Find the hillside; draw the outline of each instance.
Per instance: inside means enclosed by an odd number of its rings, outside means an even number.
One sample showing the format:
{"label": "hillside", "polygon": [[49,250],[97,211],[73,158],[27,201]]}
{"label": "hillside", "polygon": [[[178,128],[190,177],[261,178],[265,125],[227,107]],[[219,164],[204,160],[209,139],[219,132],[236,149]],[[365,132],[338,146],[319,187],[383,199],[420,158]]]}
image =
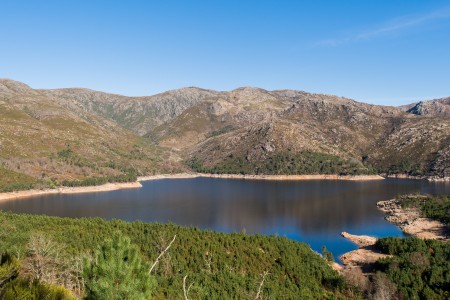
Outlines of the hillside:
{"label": "hillside", "polygon": [[[147,97],[136,97],[130,98],[84,90],[65,89],[46,92],[64,103],[76,103],[93,113],[114,121],[139,135],[150,138],[155,144],[172,149],[191,164],[194,158],[194,167],[201,171],[232,173],[326,173],[331,172],[360,173],[377,172],[435,176],[448,176],[450,135],[449,117],[440,110],[427,109],[427,114],[417,115],[402,108],[369,105],[340,97],[288,90],[278,91],[268,91],[256,88],[246,87],[227,92],[220,92],[195,88],[185,88]],[[309,168],[295,168],[306,161],[314,161]],[[435,100],[445,108],[445,100]],[[326,159],[327,163],[319,162]],[[268,160],[274,161],[267,165]]]}
{"label": "hillside", "polygon": [[[176,154],[172,160],[172,153],[151,143],[147,140],[120,126],[114,122],[91,113],[82,107],[74,108],[66,108],[53,98],[40,91],[34,90],[24,84],[8,80],[0,80],[0,159],[1,167],[15,174],[25,174],[29,183],[29,175],[38,183],[45,185],[51,185],[63,182],[94,177],[115,177],[133,172],[139,174],[168,172],[181,167],[176,161]],[[21,176],[17,175],[18,180],[9,183],[18,188],[23,181]],[[3,186],[3,190],[9,190],[8,186]]]}
{"label": "hillside", "polygon": [[[138,267],[145,268],[144,273],[148,274],[150,263],[154,261],[162,249],[166,248],[172,238],[176,235],[173,245],[151,273],[151,278],[155,281],[151,289],[152,299],[181,299],[183,294],[183,277],[187,276],[189,287],[189,299],[290,299],[359,299],[344,283],[344,278],[331,268],[321,256],[311,250],[308,245],[280,237],[252,235],[246,235],[241,233],[227,234],[168,224],[148,224],[140,222],[129,223],[116,220],[59,218],[42,216],[18,215],[0,212],[0,283],[8,282],[8,264],[1,254],[5,253],[15,253],[22,261],[19,274],[6,285],[0,285],[0,299],[37,299],[31,296],[25,297],[21,294],[31,290],[28,282],[20,287],[19,280],[24,280],[27,268],[31,264],[36,263],[39,274],[29,276],[43,283],[62,285],[80,298],[84,295],[88,299],[150,299],[139,294],[135,284],[143,278],[137,274],[127,274],[127,259],[116,269],[114,264],[108,265],[107,274],[98,272],[99,281],[108,278],[108,274],[118,273],[124,280],[108,284],[101,291],[117,289],[130,295],[135,288],[136,297],[94,297],[89,293],[90,279],[80,268],[79,262],[90,255],[110,238],[118,235],[130,237],[133,247],[137,248],[143,263]],[[53,264],[54,249],[59,259]],[[45,298],[38,299],[67,299],[62,297]],[[9,293],[9,297],[2,297],[2,292]],[[69,264],[69,270],[67,270],[62,262]],[[111,251],[119,251],[117,245]],[[73,281],[82,283],[74,286]],[[36,254],[31,249],[41,251]],[[72,280],[65,280],[68,276]]]}
{"label": "hillside", "polygon": [[402,106],[401,107],[403,110],[413,114],[420,115],[433,115],[450,116],[450,97],[445,98],[437,99],[425,101],[421,101],[417,103],[413,103],[408,105]]}
{"label": "hillside", "polygon": [[385,173],[406,173],[412,175],[441,177],[450,176],[450,118],[448,114],[448,98],[418,103],[405,107],[391,107],[371,105],[340,97],[289,90],[271,91],[256,88],[246,87],[227,92],[206,90],[193,87],[170,91],[149,97],[129,97],[82,89],[35,90],[22,83],[5,79],[0,81],[0,156],[4,168],[45,182],[83,179],[89,177],[113,177],[131,172],[143,175],[192,169],[203,172],[265,174],[345,173],[350,174]]}

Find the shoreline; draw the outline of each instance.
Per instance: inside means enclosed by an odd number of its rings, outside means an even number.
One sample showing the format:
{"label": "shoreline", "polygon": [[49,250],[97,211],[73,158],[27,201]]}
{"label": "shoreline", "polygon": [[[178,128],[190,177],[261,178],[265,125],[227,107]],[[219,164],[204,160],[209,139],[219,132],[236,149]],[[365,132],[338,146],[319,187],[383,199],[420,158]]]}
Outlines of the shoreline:
{"label": "shoreline", "polygon": [[340,180],[357,181],[361,181],[384,180],[385,178],[379,175],[327,175],[323,174],[311,175],[254,175],[232,174],[218,174],[196,173],[181,173],[177,174],[164,174],[149,176],[138,177],[138,181],[147,181],[165,179],[175,179],[198,178],[212,178],[233,179],[256,180],[262,180],[285,181],[290,180],[294,181],[309,180]]}
{"label": "shoreline", "polygon": [[34,190],[30,190],[18,191],[12,192],[0,193],[0,202],[10,200],[30,197],[35,196],[51,194],[70,194],[87,193],[102,192],[118,190],[123,189],[130,189],[143,187],[140,182],[136,181],[137,182],[121,183],[109,183],[102,185],[97,186],[75,187],[61,187],[53,189]]}
{"label": "shoreline", "polygon": [[375,245],[378,239],[375,237],[363,235],[356,235],[350,234],[346,232],[342,232],[341,236],[354,243],[358,248],[358,249],[347,252],[339,256],[339,258],[343,265],[343,270],[354,268],[360,268],[363,273],[367,273],[367,268],[378,260],[382,258],[387,258],[392,256],[390,255],[381,253],[375,249]]}
{"label": "shoreline", "polygon": [[[386,213],[385,220],[401,229],[403,233],[421,239],[433,239],[445,242],[450,242],[450,238],[447,234],[447,229],[446,225],[439,221],[426,218],[420,216],[420,211],[416,208],[402,208],[400,199],[392,199],[377,202],[377,208]],[[361,235],[353,235],[342,231],[341,236],[357,245],[358,249],[345,253],[339,257],[345,267],[360,266],[367,265],[373,263],[380,258],[389,256],[378,252],[373,247],[378,239],[374,237]]]}
{"label": "shoreline", "polygon": [[180,173],[176,174],[163,174],[148,176],[142,176],[137,178],[138,181],[126,183],[109,183],[97,186],[75,187],[60,187],[53,189],[45,189],[39,190],[35,189],[29,190],[0,193],[0,201],[10,200],[50,194],[66,194],[87,193],[112,191],[122,189],[140,188],[143,185],[139,182],[166,179],[178,179],[201,178],[214,178],[233,179],[256,180],[266,180],[283,181],[290,180],[294,181],[309,180],[340,180],[359,181],[380,180],[384,180],[384,177],[377,175],[253,175],[231,174],[217,174],[195,173]]}
{"label": "shoreline", "polygon": [[450,182],[450,177],[427,176],[416,176],[404,174],[392,174],[386,175],[388,174],[382,174],[385,178],[402,179],[422,180],[426,180],[430,182]]}
{"label": "shoreline", "polygon": [[[362,181],[366,181],[383,180],[387,178],[410,179],[418,179],[432,181],[450,181],[450,177],[436,179],[420,177],[413,177],[401,174],[384,177],[380,175],[335,175],[322,174],[300,175],[254,175],[232,174],[219,174],[197,173],[187,173],[167,174],[162,174],[138,177],[136,182],[120,183],[109,183],[97,186],[75,187],[60,187],[53,189],[46,189],[38,190],[36,189],[10,192],[0,193],[0,201],[4,201],[9,200],[49,194],[64,194],[87,193],[112,191],[121,189],[142,188],[141,181],[149,181],[165,179],[179,179],[202,178],[215,178],[228,179],[251,180],[286,181],[326,180]],[[406,234],[412,234],[408,232]]]}
{"label": "shoreline", "polygon": [[[421,239],[433,239],[445,242],[450,242],[450,236],[447,235],[447,229],[446,225],[439,221],[426,218],[420,216],[420,211],[416,208],[402,208],[400,199],[392,199],[377,202],[377,207],[386,214],[385,220],[401,229],[403,233]],[[343,254],[339,257],[343,265],[343,269],[357,267],[363,268],[375,263],[378,259],[383,258],[390,257],[390,255],[384,254],[379,252],[374,248],[377,238],[363,235],[353,235],[342,231],[341,236],[357,245],[358,249],[347,252]]]}
{"label": "shoreline", "polygon": [[418,209],[414,208],[402,208],[399,198],[377,202],[377,207],[386,214],[385,220],[397,226],[406,234],[422,239],[434,239],[448,242],[450,241],[450,237],[446,235],[447,227],[442,222],[423,217],[421,217]]}

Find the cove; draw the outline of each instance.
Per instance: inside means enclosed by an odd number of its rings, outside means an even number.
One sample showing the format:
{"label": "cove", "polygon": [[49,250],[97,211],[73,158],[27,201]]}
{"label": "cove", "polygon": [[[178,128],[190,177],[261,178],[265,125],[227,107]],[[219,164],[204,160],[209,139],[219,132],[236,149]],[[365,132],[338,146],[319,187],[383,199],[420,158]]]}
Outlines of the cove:
{"label": "cove", "polygon": [[384,214],[376,208],[376,201],[391,199],[398,195],[409,193],[450,194],[450,183],[402,179],[391,179],[372,181],[350,181],[328,180],[288,181],[251,180],[206,178],[191,178],[189,179],[165,179],[142,182],[143,188],[84,194],[51,194],[1,202],[0,210],[19,213],[40,214],[65,217],[99,217],[107,219],[121,219],[127,221],[159,222],[163,223],[172,222],[180,225],[191,226],[225,232],[241,232],[285,236],[291,239],[308,243],[314,251],[321,252],[321,246],[326,246],[336,257],[357,247],[339,235],[342,231],[379,237],[390,236],[403,236],[402,232],[395,226],[384,220]]}

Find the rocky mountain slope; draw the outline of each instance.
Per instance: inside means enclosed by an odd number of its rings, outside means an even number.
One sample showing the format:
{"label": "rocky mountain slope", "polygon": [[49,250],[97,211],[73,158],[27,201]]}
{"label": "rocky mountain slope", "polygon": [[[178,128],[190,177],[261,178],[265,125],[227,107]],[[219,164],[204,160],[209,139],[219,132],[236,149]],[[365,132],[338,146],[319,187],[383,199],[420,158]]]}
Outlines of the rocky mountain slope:
{"label": "rocky mountain slope", "polygon": [[[399,108],[364,104],[345,98],[290,90],[272,91],[246,87],[227,92],[206,90],[192,87],[175,90],[148,97],[128,97],[81,89],[34,90],[24,84],[9,80],[0,80],[0,156],[10,170],[38,176],[34,169],[48,173],[47,165],[56,163],[50,158],[69,148],[76,159],[100,165],[98,172],[91,164],[87,173],[94,175],[116,171],[106,165],[119,161],[121,166],[137,168],[141,174],[156,172],[167,172],[189,168],[205,172],[262,174],[341,173],[354,174],[380,172],[443,177],[450,176],[450,118],[448,112],[450,98],[422,102]],[[19,169],[28,160],[44,160],[39,168],[30,167],[25,171]],[[84,176],[78,169],[74,174],[76,178]],[[73,164],[72,158],[64,164]]]}
{"label": "rocky mountain slope", "polygon": [[448,98],[434,99],[436,100],[421,101],[417,103],[413,103],[409,105],[401,106],[402,109],[410,113],[417,115],[431,115],[450,116],[450,97],[446,97]]}
{"label": "rocky mountain slope", "polygon": [[[0,167],[11,172],[28,175],[45,184],[100,176],[111,177],[126,173],[132,168],[139,174],[157,173],[181,168],[179,164],[172,157],[172,153],[155,145],[112,121],[92,113],[82,107],[65,107],[53,98],[40,91],[32,89],[24,84],[9,80],[0,80]],[[17,180],[19,185],[23,180]]]}

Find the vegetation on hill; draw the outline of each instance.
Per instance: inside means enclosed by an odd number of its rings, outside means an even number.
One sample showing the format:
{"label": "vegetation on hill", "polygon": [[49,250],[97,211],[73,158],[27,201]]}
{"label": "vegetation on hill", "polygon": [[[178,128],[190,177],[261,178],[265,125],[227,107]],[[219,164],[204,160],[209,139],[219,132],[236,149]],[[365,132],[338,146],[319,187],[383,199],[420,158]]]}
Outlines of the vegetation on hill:
{"label": "vegetation on hill", "polygon": [[448,299],[450,296],[450,244],[444,242],[433,240],[423,240],[416,238],[394,238],[391,237],[378,240],[375,246],[383,252],[394,256],[393,257],[379,260],[375,265],[375,270],[385,273],[390,280],[397,286],[397,297],[401,299]]}
{"label": "vegetation on hill", "polygon": [[9,192],[19,190],[25,190],[33,188],[37,181],[36,179],[30,176],[10,170],[1,165],[0,166],[0,192]]}
{"label": "vegetation on hill", "polygon": [[376,170],[372,168],[363,165],[357,161],[353,160],[345,160],[333,155],[307,151],[303,151],[299,153],[292,153],[286,152],[267,157],[264,161],[253,162],[239,157],[231,157],[217,165],[209,166],[204,166],[204,163],[195,157],[188,161],[188,163],[193,171],[203,173],[230,174],[259,174],[282,175],[320,174],[363,175],[376,174]]}
{"label": "vegetation on hill", "polygon": [[[0,286],[2,292],[11,290],[8,286],[14,285],[16,289],[25,289],[21,282],[35,278],[28,272],[23,272],[24,266],[29,266],[35,257],[30,249],[57,248],[57,260],[54,253],[39,252],[49,264],[40,268],[42,274],[53,274],[35,282],[47,287],[56,284],[72,291],[72,295],[83,295],[98,298],[98,292],[104,295],[110,292],[103,289],[100,282],[92,278],[102,277],[105,283],[125,275],[116,273],[115,268],[126,263],[125,269],[132,274],[135,281],[126,283],[128,279],[123,280],[124,286],[115,291],[119,293],[126,293],[127,287],[138,287],[134,291],[140,290],[146,295],[151,292],[155,299],[168,299],[182,298],[185,292],[190,299],[216,299],[255,298],[259,290],[259,298],[310,299],[341,299],[359,296],[346,288],[342,277],[329,266],[325,260],[311,250],[306,244],[293,241],[286,238],[255,235],[217,233],[173,225],[147,224],[140,222],[129,223],[117,220],[107,221],[98,218],[90,219],[75,219],[13,214],[0,212],[0,251],[16,255],[20,257],[17,263],[18,276],[10,278],[7,286]],[[157,256],[168,246],[176,234],[176,238],[148,277],[141,270],[157,260]],[[91,257],[85,261],[85,271],[69,266],[79,266],[82,257]],[[81,294],[76,282],[81,280],[86,283],[84,290]],[[123,239],[108,240],[117,235],[123,236]],[[112,259],[114,263],[101,262],[102,257],[107,260]],[[121,263],[119,258],[125,256],[130,258]],[[56,270],[55,274],[50,272],[49,269]],[[66,274],[63,276],[53,276],[56,274]]]}
{"label": "vegetation on hill", "polygon": [[450,176],[450,124],[448,116],[448,101],[444,99],[423,114],[415,115],[405,112],[401,108],[374,106],[335,96],[315,94],[299,91],[268,91],[256,88],[241,88],[227,92],[222,92],[192,88],[176,90],[148,97],[128,97],[81,89],[35,90],[22,83],[0,78],[0,162],[7,171],[24,175],[11,185],[0,176],[0,190],[25,189],[33,180],[37,187],[55,187],[65,182],[70,186],[103,183],[130,177],[130,168],[137,176],[188,171],[189,166],[182,163],[188,161],[195,170],[218,173],[273,174],[304,174],[308,173],[363,174],[375,172],[439,177]]}
{"label": "vegetation on hill", "polygon": [[405,195],[400,197],[400,203],[402,207],[407,208],[411,207],[418,208],[420,211],[422,216],[436,220],[448,225],[450,224],[450,195],[431,196],[419,195]]}
{"label": "vegetation on hill", "polygon": [[[373,275],[370,279],[373,285],[378,286],[377,282],[381,282],[382,286],[377,295],[384,299],[450,299],[450,245],[447,241],[431,240],[424,240],[412,237],[402,238],[386,237],[377,240],[374,249],[391,257],[381,259],[371,266]],[[399,202],[403,208],[412,208],[419,209],[422,216],[434,219],[449,224],[450,214],[450,195],[437,196],[415,195],[403,195],[398,198]],[[360,288],[364,295],[379,299],[367,283],[368,279],[361,274],[351,271],[344,274],[347,280]]]}

